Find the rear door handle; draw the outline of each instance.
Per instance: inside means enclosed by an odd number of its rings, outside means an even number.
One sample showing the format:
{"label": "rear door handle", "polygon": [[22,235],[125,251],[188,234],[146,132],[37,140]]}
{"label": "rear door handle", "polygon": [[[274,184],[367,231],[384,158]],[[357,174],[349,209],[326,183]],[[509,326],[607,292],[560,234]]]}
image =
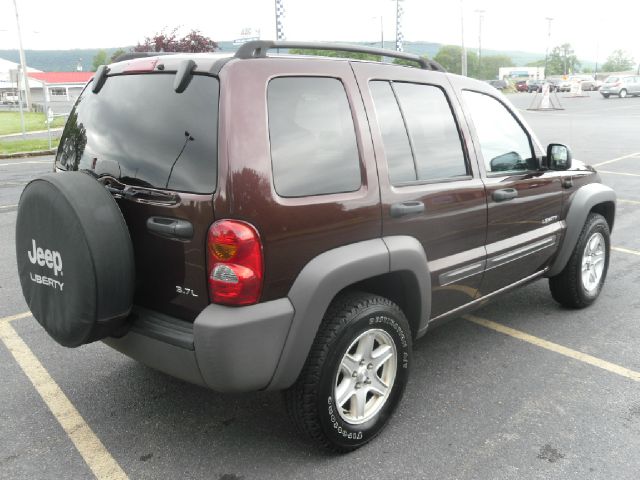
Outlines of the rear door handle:
{"label": "rear door handle", "polygon": [[171,238],[187,239],[191,239],[193,235],[193,225],[189,222],[190,221],[166,217],[153,216],[147,219],[146,225],[148,230],[159,235]]}
{"label": "rear door handle", "polygon": [[390,209],[390,213],[391,217],[396,218],[408,215],[414,214],[418,214],[424,212],[425,208],[423,201],[406,201],[404,202],[396,203],[391,205]]}
{"label": "rear door handle", "polygon": [[507,201],[517,197],[519,192],[513,188],[507,188],[505,189],[495,190],[492,194],[493,200],[497,202]]}

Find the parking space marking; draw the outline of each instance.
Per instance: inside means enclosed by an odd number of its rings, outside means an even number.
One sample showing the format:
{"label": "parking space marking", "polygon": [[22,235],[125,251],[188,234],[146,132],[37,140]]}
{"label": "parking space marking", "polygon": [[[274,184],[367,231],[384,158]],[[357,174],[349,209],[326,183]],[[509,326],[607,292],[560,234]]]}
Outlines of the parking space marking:
{"label": "parking space marking", "polygon": [[13,204],[11,205],[2,205],[0,206],[0,210],[8,209],[11,208],[19,206],[17,204]]}
{"label": "parking space marking", "polygon": [[640,251],[635,250],[622,247],[611,247],[611,251],[612,250],[619,252],[630,254],[640,256]]}
{"label": "parking space marking", "polygon": [[634,153],[619,157],[613,159],[598,163],[592,166],[597,167],[615,162],[640,155],[640,152],[636,152]]}
{"label": "parking space marking", "polygon": [[621,203],[625,203],[637,205],[640,205],[640,201],[635,200],[623,199],[617,199],[617,201]]}
{"label": "parking space marking", "polygon": [[489,320],[472,315],[464,315],[463,318],[471,322],[517,339],[554,352],[579,361],[636,381],[640,383],[640,373],[621,366],[557,344]]}
{"label": "parking space marking", "polygon": [[29,317],[33,314],[29,311],[21,313],[10,316],[1,318],[0,319],[0,323],[10,322],[16,320]]}
{"label": "parking space marking", "polygon": [[52,164],[52,163],[51,159],[47,161],[28,161],[14,162],[10,162],[4,163],[6,162],[0,162],[0,167],[5,166],[23,165],[28,164]]}
{"label": "parking space marking", "polygon": [[0,338],[28,378],[51,412],[67,434],[84,460],[97,479],[107,479],[112,480],[129,478],[81,416],[77,410],[30,349],[10,324],[11,320],[22,318],[27,314],[21,314],[0,319]]}
{"label": "parking space marking", "polygon": [[640,174],[623,172],[608,171],[602,170],[598,170],[598,173],[610,174],[617,175],[627,176],[640,177]]}

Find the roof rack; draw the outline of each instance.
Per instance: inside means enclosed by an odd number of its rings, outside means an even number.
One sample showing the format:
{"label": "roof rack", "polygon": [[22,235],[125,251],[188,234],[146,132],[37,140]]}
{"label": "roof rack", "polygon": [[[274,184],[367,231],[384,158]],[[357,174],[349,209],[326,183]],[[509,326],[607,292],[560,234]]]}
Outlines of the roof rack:
{"label": "roof rack", "polygon": [[336,43],[299,42],[287,41],[258,40],[245,43],[235,52],[235,57],[240,59],[261,58],[265,58],[268,50],[280,48],[289,49],[293,48],[323,50],[340,51],[362,53],[402,59],[416,62],[422,69],[446,72],[446,70],[437,62],[423,58],[417,55],[398,51],[377,48]]}

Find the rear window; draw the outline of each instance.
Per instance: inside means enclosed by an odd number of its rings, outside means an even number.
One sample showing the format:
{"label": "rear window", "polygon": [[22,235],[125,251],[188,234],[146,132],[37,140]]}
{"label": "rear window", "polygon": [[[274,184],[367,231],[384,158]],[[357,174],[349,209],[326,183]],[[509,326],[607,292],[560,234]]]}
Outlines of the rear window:
{"label": "rear window", "polygon": [[177,94],[173,89],[174,74],[147,74],[109,77],[100,92],[94,95],[89,85],[82,94],[70,115],[62,137],[56,160],[57,167],[67,170],[92,170],[99,175],[111,175],[126,184],[196,193],[211,193],[216,189],[217,167],[218,101],[219,85],[217,78],[196,75],[183,93]]}

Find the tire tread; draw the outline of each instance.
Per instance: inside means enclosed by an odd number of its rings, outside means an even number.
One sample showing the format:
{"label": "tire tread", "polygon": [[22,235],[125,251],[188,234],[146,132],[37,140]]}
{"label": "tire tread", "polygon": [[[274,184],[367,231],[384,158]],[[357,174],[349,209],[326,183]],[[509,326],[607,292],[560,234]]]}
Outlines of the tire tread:
{"label": "tire tread", "polygon": [[326,313],[303,368],[295,384],[284,392],[285,404],[290,416],[299,432],[307,436],[328,450],[340,453],[346,453],[359,447],[348,448],[336,445],[328,439],[324,433],[317,411],[317,387],[324,364],[328,357],[330,348],[341,332],[349,323],[350,319],[357,315],[362,310],[372,306],[383,305],[396,311],[399,317],[404,318],[404,314],[395,303],[383,297],[363,292],[355,291],[341,294],[332,302]]}

